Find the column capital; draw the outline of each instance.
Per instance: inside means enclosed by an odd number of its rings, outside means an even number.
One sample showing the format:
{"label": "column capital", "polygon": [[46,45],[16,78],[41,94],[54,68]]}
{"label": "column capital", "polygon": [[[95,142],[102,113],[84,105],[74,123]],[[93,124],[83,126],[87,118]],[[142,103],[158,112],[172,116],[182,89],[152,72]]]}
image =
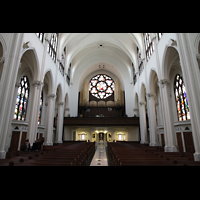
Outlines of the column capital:
{"label": "column capital", "polygon": [[162,80],[158,81],[157,85],[158,83],[158,86],[161,86],[161,88],[165,88],[163,87],[165,86],[171,82],[169,79],[160,79]]}
{"label": "column capital", "polygon": [[155,93],[149,93],[146,95],[148,98],[149,99],[153,97],[154,97],[155,99],[156,95]]}
{"label": "column capital", "polygon": [[61,106],[65,105],[64,104],[64,102],[60,102],[56,105]]}
{"label": "column capital", "polygon": [[139,102],[140,106],[144,105],[145,107],[146,103],[147,102]]}
{"label": "column capital", "polygon": [[53,94],[49,94],[48,96],[47,94],[47,97],[52,99],[52,100],[56,99],[57,95]]}
{"label": "column capital", "polygon": [[1,57],[0,59],[0,63],[4,63],[5,61],[5,57]]}
{"label": "column capital", "polygon": [[39,87],[44,85],[42,81],[35,80],[35,82],[34,80],[32,85],[38,89],[39,89]]}

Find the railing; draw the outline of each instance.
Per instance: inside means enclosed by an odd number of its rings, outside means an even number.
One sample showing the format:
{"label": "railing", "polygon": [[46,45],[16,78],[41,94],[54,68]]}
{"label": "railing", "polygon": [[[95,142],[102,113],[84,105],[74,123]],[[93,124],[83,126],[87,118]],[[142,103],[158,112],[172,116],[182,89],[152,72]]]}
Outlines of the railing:
{"label": "railing", "polygon": [[64,120],[63,125],[66,126],[72,126],[76,125],[87,126],[97,126],[95,125],[102,126],[139,126],[139,117],[64,117]]}

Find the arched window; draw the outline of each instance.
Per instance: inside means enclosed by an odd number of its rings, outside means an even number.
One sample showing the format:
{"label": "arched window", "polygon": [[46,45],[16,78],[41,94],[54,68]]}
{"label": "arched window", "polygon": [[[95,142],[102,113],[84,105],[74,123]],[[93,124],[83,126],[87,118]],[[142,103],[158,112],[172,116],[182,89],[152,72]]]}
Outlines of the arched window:
{"label": "arched window", "polygon": [[66,48],[66,46],[63,50],[61,57],[61,59],[59,63],[59,70],[64,77],[64,72],[65,62]]}
{"label": "arched window", "polygon": [[89,88],[90,93],[94,96],[100,99],[105,99],[113,94],[114,90],[114,82],[111,77],[110,77],[106,75],[98,75],[94,76],[90,81]]}
{"label": "arched window", "polygon": [[43,99],[43,90],[40,97],[40,104],[38,118],[38,124],[41,124],[41,117],[42,113]]}
{"label": "arched window", "polygon": [[47,48],[47,50],[50,55],[54,61],[55,63],[56,61],[56,55],[57,51],[58,37],[58,33],[52,33],[51,36],[51,38]]}
{"label": "arched window", "polygon": [[42,43],[43,43],[44,35],[44,33],[36,33],[37,37],[39,38]]}
{"label": "arched window", "polygon": [[133,79],[134,85],[135,85],[137,81],[137,77],[135,73],[135,71],[134,64],[132,62],[133,75]]}
{"label": "arched window", "polygon": [[25,121],[27,108],[28,103],[29,91],[29,82],[27,76],[24,76],[21,78],[20,85],[18,88],[18,94],[17,94],[15,110],[14,119],[17,120]]}
{"label": "arched window", "polygon": [[138,64],[139,74],[140,76],[144,68],[143,62],[141,57],[141,53],[138,47],[137,48],[137,52]]}
{"label": "arched window", "polygon": [[150,57],[152,54],[154,50],[154,43],[151,39],[151,37],[150,33],[144,33],[144,40],[146,53],[147,61],[151,58]]}
{"label": "arched window", "polygon": [[70,63],[67,74],[66,80],[68,84],[69,85],[70,85],[70,81],[71,67],[71,63]]}
{"label": "arched window", "polygon": [[174,81],[174,88],[176,104],[178,116],[178,120],[180,121],[184,121],[190,119],[189,107],[187,97],[186,90],[182,76],[181,76],[178,74],[177,74]]}

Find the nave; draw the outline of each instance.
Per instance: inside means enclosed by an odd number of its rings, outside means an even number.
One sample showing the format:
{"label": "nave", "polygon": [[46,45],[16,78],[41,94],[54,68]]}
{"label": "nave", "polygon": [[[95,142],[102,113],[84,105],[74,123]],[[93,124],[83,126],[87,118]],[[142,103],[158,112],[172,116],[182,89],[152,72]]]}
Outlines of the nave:
{"label": "nave", "polygon": [[107,157],[106,148],[107,142],[97,142],[97,147],[93,158],[91,162],[90,166],[108,166],[108,162]]}
{"label": "nave", "polygon": [[[6,159],[0,161],[0,166],[200,166],[200,161],[194,161],[192,153],[180,152],[164,152],[162,147],[152,147],[144,144],[140,144],[136,142],[131,141],[127,142],[89,142],[67,141],[62,144],[51,146],[44,146],[42,151],[37,152],[33,151],[13,151],[7,153]],[[95,143],[97,147],[95,152]]]}

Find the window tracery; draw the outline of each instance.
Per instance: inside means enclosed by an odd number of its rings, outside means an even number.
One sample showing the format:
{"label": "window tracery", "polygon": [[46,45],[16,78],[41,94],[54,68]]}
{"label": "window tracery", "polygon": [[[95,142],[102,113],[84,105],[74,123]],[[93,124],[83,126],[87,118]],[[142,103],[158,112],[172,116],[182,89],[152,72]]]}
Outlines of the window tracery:
{"label": "window tracery", "polygon": [[99,99],[105,99],[110,96],[114,93],[114,82],[110,76],[100,74],[95,76],[90,80],[89,87],[89,92],[94,96]]}
{"label": "window tracery", "polygon": [[24,76],[21,78],[20,85],[18,88],[18,91],[16,101],[14,117],[14,120],[18,120],[25,121],[27,108],[28,103],[29,91],[29,81],[27,77],[28,76]]}
{"label": "window tracery", "polygon": [[184,121],[190,119],[189,105],[188,104],[187,95],[186,90],[183,79],[181,75],[177,74],[174,81],[174,89],[176,104],[178,116],[178,120],[180,121]]}
{"label": "window tracery", "polygon": [[55,63],[56,61],[56,55],[57,51],[58,37],[58,33],[52,33],[51,36],[51,38],[47,48],[47,51],[50,55],[54,61]]}
{"label": "window tracery", "polygon": [[154,41],[151,40],[151,36],[150,33],[144,33],[144,39],[145,47],[147,62],[150,58],[150,57],[152,54],[154,50]]}

